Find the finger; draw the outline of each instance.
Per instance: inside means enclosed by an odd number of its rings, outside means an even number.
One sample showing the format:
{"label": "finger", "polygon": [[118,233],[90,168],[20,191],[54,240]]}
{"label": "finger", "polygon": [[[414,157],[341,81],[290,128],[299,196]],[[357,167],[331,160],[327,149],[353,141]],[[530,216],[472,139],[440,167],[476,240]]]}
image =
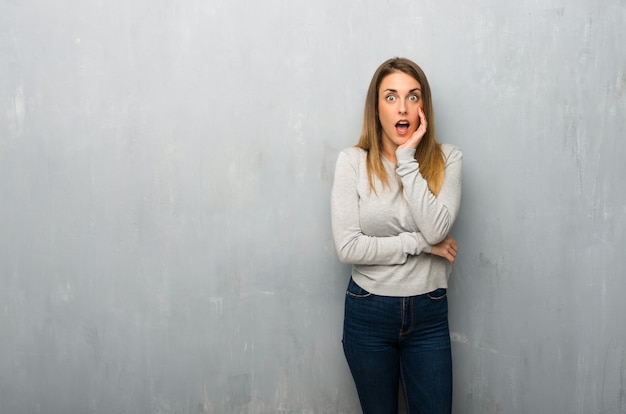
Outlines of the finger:
{"label": "finger", "polygon": [[456,251],[456,247],[453,240],[446,240],[444,243],[444,245],[446,248],[447,249]]}
{"label": "finger", "polygon": [[427,123],[425,115],[423,108],[420,107],[419,115],[420,119],[420,127],[423,127],[425,130],[427,126]]}
{"label": "finger", "polygon": [[424,122],[426,121],[422,121],[416,130],[417,135],[421,136],[420,137],[420,138],[425,134],[426,130],[426,126]]}

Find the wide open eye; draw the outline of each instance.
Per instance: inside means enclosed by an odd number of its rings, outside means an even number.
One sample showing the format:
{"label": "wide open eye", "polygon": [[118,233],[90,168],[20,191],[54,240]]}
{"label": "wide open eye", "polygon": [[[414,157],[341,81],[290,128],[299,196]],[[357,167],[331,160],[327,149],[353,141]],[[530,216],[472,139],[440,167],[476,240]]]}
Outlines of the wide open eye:
{"label": "wide open eye", "polygon": [[395,96],[393,95],[389,95],[385,97],[385,100],[389,102],[391,102],[395,101]]}
{"label": "wide open eye", "polygon": [[419,95],[414,94],[409,96],[409,100],[414,102],[418,102],[420,99]]}

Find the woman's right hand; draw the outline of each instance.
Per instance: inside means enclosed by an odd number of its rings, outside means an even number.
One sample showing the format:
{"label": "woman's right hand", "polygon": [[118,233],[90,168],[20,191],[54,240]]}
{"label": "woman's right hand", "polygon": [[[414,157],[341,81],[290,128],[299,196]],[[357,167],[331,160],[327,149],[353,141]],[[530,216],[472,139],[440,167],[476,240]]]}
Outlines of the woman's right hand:
{"label": "woman's right hand", "polygon": [[437,255],[442,257],[446,259],[452,264],[454,263],[456,255],[458,251],[458,247],[456,242],[451,236],[447,236],[444,240],[437,244],[432,247],[431,254]]}

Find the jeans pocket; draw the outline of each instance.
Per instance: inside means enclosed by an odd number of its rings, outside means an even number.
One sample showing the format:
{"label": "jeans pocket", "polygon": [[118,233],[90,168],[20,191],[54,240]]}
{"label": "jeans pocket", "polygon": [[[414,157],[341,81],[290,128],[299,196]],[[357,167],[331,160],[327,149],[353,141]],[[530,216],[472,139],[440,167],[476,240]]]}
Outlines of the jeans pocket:
{"label": "jeans pocket", "polygon": [[430,300],[435,301],[441,301],[445,299],[447,295],[447,289],[443,288],[440,288],[428,293],[427,292],[427,296]]}
{"label": "jeans pocket", "polygon": [[371,293],[361,288],[351,277],[346,293],[346,295],[353,298],[360,299],[366,298],[372,295],[371,294]]}

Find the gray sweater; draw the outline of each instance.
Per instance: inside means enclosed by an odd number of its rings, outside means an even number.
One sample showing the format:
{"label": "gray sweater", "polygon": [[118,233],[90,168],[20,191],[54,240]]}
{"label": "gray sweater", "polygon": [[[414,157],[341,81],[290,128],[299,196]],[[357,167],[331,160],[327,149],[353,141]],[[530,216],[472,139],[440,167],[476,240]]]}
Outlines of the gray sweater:
{"label": "gray sweater", "polygon": [[396,150],[397,166],[383,157],[383,163],[389,178],[389,185],[385,186],[375,177],[376,194],[371,190],[366,167],[366,151],[356,147],[347,148],[340,153],[337,160],[331,198],[331,213],[333,236],[339,259],[343,262],[352,264],[352,276],[357,284],[369,292],[384,296],[412,296],[427,293],[439,288],[447,288],[451,265],[445,258],[430,254],[432,246],[443,240],[449,233],[459,211],[461,192],[462,152],[452,145],[442,144],[445,161],[444,182],[437,198],[429,191],[426,180],[420,175],[418,164],[414,157],[415,150],[401,149]]}

